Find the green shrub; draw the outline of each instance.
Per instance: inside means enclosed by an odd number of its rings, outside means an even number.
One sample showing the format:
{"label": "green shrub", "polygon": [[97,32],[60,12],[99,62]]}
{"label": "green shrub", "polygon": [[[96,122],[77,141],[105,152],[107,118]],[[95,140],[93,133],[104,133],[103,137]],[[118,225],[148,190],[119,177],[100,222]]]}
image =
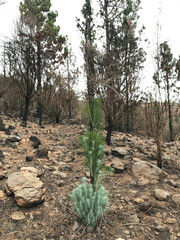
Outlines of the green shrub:
{"label": "green shrub", "polygon": [[101,218],[108,208],[109,203],[108,202],[108,192],[100,183],[98,186],[95,192],[92,184],[87,184],[85,179],[83,179],[83,183],[73,190],[71,197],[71,198],[73,202],[75,212],[81,217],[83,224],[87,225],[96,226],[97,222]]}

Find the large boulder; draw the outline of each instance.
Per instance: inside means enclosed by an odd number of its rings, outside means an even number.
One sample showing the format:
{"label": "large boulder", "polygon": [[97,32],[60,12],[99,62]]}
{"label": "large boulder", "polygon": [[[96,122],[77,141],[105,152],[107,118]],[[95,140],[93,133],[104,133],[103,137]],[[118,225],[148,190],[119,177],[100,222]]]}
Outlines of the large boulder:
{"label": "large boulder", "polygon": [[132,173],[133,175],[136,179],[138,183],[143,184],[141,185],[147,184],[151,182],[152,183],[157,183],[157,181],[166,177],[168,175],[162,171],[163,170],[154,165],[148,162],[144,161],[138,161],[140,162],[135,162],[132,166]]}
{"label": "large boulder", "polygon": [[12,194],[13,193],[14,194],[14,198],[18,205],[24,207],[30,206],[38,203],[44,200],[45,198],[45,190],[43,186],[43,182],[37,177],[39,170],[35,169],[36,168],[30,169],[26,168],[22,168],[20,172],[15,172],[9,175],[9,176],[5,185],[5,188],[8,195]]}

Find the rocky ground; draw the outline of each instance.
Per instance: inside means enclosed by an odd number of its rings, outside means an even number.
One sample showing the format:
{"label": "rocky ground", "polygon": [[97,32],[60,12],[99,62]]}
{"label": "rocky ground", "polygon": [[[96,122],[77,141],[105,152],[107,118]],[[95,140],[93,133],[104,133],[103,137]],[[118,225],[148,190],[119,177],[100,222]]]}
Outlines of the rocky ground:
{"label": "rocky ground", "polygon": [[81,181],[82,176],[89,177],[89,173],[83,163],[82,152],[77,141],[83,130],[81,126],[72,124],[62,125],[54,125],[47,124],[44,129],[33,123],[28,123],[27,127],[21,126],[19,121],[5,118],[0,123],[0,144],[1,148],[0,155],[0,239],[5,240],[81,240],[118,240],[122,239],[137,240],[176,240],[180,239],[180,142],[168,143],[163,143],[163,172],[156,167],[156,148],[153,139],[122,133],[113,133],[111,148],[106,147],[107,163],[115,169],[104,181],[104,185],[109,191],[110,205],[109,210],[96,229],[82,225],[80,220],[73,210],[70,199],[71,192]]}

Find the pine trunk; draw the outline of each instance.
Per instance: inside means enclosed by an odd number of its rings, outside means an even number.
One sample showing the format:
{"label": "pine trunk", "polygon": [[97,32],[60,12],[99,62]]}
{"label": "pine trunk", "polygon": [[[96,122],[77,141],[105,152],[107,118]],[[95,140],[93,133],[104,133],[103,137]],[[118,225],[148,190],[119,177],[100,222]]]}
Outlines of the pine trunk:
{"label": "pine trunk", "polygon": [[25,107],[23,117],[23,122],[25,122],[26,124],[27,121],[29,109],[30,99],[31,98],[27,97],[25,99]]}

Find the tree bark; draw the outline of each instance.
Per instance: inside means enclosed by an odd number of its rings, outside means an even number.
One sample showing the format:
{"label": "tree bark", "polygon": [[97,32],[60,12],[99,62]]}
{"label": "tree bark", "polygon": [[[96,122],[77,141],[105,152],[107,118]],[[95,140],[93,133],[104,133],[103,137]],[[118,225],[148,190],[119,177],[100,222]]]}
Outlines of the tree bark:
{"label": "tree bark", "polygon": [[158,140],[156,144],[157,144],[157,166],[162,169],[162,151],[161,144],[161,140]]}
{"label": "tree bark", "polygon": [[25,107],[23,117],[23,122],[25,122],[26,124],[27,121],[29,110],[30,98],[26,96],[25,99]]}
{"label": "tree bark", "polygon": [[111,144],[111,137],[112,133],[113,125],[112,121],[110,119],[108,120],[107,133],[106,140],[106,144],[110,146]]}
{"label": "tree bark", "polygon": [[167,80],[167,91],[168,105],[168,110],[169,124],[170,137],[170,141],[173,141],[173,132],[172,117],[171,107],[170,94],[169,79],[167,78],[166,82]]}
{"label": "tree bark", "polygon": [[72,117],[71,103],[70,99],[69,98],[68,103],[69,115],[69,119],[73,118]]}
{"label": "tree bark", "polygon": [[58,116],[60,115],[56,116],[56,124],[59,124],[60,122],[60,116]]}

